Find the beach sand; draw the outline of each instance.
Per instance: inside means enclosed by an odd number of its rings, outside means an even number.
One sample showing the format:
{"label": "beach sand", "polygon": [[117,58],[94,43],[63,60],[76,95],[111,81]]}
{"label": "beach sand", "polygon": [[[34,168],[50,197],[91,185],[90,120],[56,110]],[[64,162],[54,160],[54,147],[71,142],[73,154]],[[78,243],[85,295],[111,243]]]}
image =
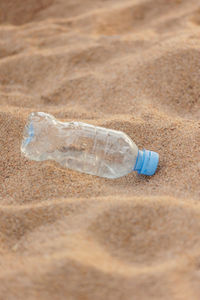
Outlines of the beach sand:
{"label": "beach sand", "polygon": [[[200,2],[195,0],[42,0],[0,0],[0,7],[0,267],[0,299],[7,300],[57,299],[76,300],[141,300],[145,299],[188,300],[200,300],[200,98]],[[62,168],[50,161],[42,162],[29,161],[21,155],[20,148],[24,128],[29,112],[40,111],[52,114],[61,121],[79,121],[123,131],[131,137],[139,147],[155,151],[160,154],[159,169],[153,177],[139,176],[134,172],[125,177],[114,180],[105,179]]]}

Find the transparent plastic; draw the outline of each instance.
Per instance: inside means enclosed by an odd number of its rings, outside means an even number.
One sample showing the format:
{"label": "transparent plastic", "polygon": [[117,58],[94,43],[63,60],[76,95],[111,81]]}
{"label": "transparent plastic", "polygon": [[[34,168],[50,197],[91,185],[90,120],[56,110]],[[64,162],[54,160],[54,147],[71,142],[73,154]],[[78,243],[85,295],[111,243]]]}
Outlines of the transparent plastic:
{"label": "transparent plastic", "polygon": [[22,152],[28,159],[39,161],[50,160],[54,160],[64,167],[90,174],[106,178],[116,178],[124,176],[133,171],[138,155],[138,148],[134,142],[123,132],[104,128],[87,124],[80,122],[61,122],[55,119],[52,115],[41,112],[34,112],[29,115],[28,121],[24,131],[24,136],[21,147]]}

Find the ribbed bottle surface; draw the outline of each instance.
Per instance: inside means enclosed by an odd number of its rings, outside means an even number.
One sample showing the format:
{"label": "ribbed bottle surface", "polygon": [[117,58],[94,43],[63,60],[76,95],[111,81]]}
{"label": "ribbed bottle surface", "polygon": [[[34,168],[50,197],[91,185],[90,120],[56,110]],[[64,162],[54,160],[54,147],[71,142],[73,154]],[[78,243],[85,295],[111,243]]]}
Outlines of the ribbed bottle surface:
{"label": "ribbed bottle surface", "polygon": [[57,120],[51,115],[40,112],[31,113],[24,131],[24,136],[21,147],[22,153],[28,158],[32,160],[42,161],[45,160],[55,160],[63,166],[75,170],[82,172],[107,178],[117,178],[126,175],[132,171],[134,167],[138,153],[138,149],[134,142],[124,133],[122,132],[91,125],[79,122],[61,122]]}

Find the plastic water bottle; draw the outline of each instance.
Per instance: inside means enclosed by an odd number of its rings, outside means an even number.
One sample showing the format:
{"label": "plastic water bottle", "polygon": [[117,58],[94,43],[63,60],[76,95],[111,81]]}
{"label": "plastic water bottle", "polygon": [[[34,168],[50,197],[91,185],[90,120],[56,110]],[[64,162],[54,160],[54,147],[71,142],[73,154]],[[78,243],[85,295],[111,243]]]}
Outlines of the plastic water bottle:
{"label": "plastic water bottle", "polygon": [[51,160],[55,160],[63,166],[78,171],[106,178],[116,178],[124,176],[133,171],[137,171],[139,174],[152,175],[155,173],[159,160],[159,156],[156,152],[145,150],[139,150],[135,143],[123,132],[104,128],[87,124],[80,122],[61,122],[55,119],[52,115],[41,112],[34,112],[29,115],[29,119],[24,131],[24,136],[21,147],[22,153],[29,159],[38,161]]}

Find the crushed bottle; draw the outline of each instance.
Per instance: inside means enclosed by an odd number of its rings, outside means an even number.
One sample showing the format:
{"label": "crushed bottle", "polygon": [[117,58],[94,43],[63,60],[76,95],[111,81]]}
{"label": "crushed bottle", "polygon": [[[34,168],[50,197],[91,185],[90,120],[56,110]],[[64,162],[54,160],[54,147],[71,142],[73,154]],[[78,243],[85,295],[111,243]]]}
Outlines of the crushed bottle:
{"label": "crushed bottle", "polygon": [[37,161],[54,160],[64,167],[86,173],[106,178],[118,178],[126,175],[135,170],[140,174],[149,175],[153,175],[156,171],[159,159],[158,153],[147,150],[139,150],[135,143],[123,132],[96,126],[80,122],[61,122],[55,119],[52,115],[42,112],[34,112],[29,115],[28,121],[24,130],[24,136],[21,147],[21,152],[29,159]]}

